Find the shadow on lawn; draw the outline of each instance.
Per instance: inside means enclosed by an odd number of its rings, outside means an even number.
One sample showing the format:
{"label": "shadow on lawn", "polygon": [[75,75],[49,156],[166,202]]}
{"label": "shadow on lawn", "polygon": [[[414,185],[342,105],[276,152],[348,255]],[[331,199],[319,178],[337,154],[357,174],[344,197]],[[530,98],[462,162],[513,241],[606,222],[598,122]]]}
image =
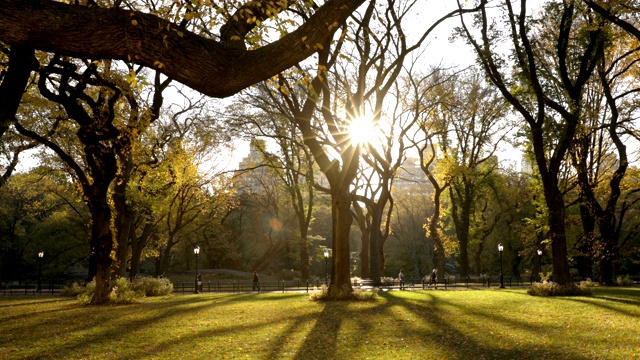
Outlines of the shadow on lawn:
{"label": "shadow on lawn", "polygon": [[[34,298],[30,295],[29,297],[25,296],[24,297],[20,296],[21,297],[10,297],[6,298],[0,297],[0,308],[12,307],[21,306],[27,306],[40,304],[58,302],[62,299],[58,296],[55,297],[49,296],[42,298]],[[31,301],[25,301],[25,299],[33,300]]]}
{"label": "shadow on lawn", "polygon": [[[456,359],[486,358],[501,359],[531,359],[550,358],[554,359],[569,358],[577,360],[589,359],[577,353],[571,353],[562,349],[546,348],[541,344],[526,344],[522,345],[510,344],[509,348],[500,348],[499,343],[505,339],[496,338],[486,342],[480,342],[477,337],[471,337],[460,329],[460,325],[454,318],[448,318],[449,312],[442,309],[457,306],[431,294],[425,293],[423,298],[409,300],[393,292],[379,294],[384,300],[377,302],[375,306],[354,311],[349,308],[349,302],[324,302],[324,310],[317,316],[313,329],[309,331],[304,343],[295,355],[295,359],[324,358],[340,358],[339,353],[345,354],[345,349],[340,349],[339,334],[342,325],[348,321],[355,321],[362,332],[362,337],[358,343],[349,345],[357,355],[359,347],[366,346],[370,342],[385,342],[390,349],[405,340],[416,340],[420,342],[420,346],[412,345],[412,349],[437,349],[437,354],[427,352],[420,354],[412,354],[412,357],[424,359],[439,358]],[[490,322],[505,324],[509,327],[518,327],[533,333],[544,333],[546,329],[512,319],[503,318],[494,311],[474,310],[468,311],[465,307],[463,316],[471,316],[483,318]],[[388,326],[389,332],[387,339],[374,339],[367,337],[367,330],[374,326]],[[380,319],[397,317],[393,307],[402,307],[416,318],[396,319],[386,323],[379,323]],[[309,352],[321,343],[324,348],[323,353]],[[276,349],[273,349],[270,359],[276,359],[280,357]],[[420,326],[421,322],[428,326]]]}
{"label": "shadow on lawn", "polygon": [[[111,311],[94,311],[96,307],[80,305],[76,301],[49,312],[43,312],[35,316],[29,313],[24,313],[20,316],[13,319],[11,323],[11,332],[0,338],[0,349],[20,340],[18,337],[28,336],[34,342],[52,343],[52,338],[65,338],[58,346],[49,348],[53,353],[45,354],[31,354],[30,358],[57,358],[71,354],[80,354],[93,346],[110,345],[124,333],[143,331],[159,321],[166,321],[206,308],[210,308],[224,304],[228,302],[238,301],[238,297],[230,294],[213,299],[196,296],[187,296],[171,302],[172,306],[168,306],[163,301],[139,304],[115,305],[110,306]],[[152,313],[155,315],[140,318],[136,321],[136,312],[143,306],[146,313]],[[60,318],[51,313],[64,312],[63,324]],[[138,358],[143,358],[149,354],[141,350]],[[46,329],[42,332],[35,332],[36,329]],[[86,331],[97,328],[101,330]]]}
{"label": "shadow on lawn", "polygon": [[[243,354],[254,358],[279,359],[283,358],[306,359],[326,359],[347,358],[347,354],[363,353],[372,356],[365,347],[374,346],[382,351],[384,358],[399,357],[404,346],[401,340],[411,340],[413,351],[425,349],[423,354],[412,354],[411,358],[429,359],[434,358],[461,359],[483,358],[504,359],[589,359],[575,349],[569,350],[554,348],[528,342],[521,344],[507,344],[510,348],[499,348],[508,340],[506,336],[483,334],[483,325],[500,324],[503,329],[538,335],[553,331],[517,318],[509,318],[489,307],[475,307],[458,305],[439,293],[421,292],[381,292],[379,301],[362,303],[344,302],[320,302],[284,319],[274,316],[260,316],[251,307],[252,302],[275,309],[285,300],[296,297],[303,301],[309,301],[297,294],[281,294],[277,296],[264,296],[260,294],[234,294],[210,296],[181,296],[170,300],[170,306],[164,301],[130,305],[112,306],[110,310],[93,314],[94,308],[75,304],[61,307],[55,311],[65,311],[64,324],[53,314],[32,315],[30,311],[12,319],[11,332],[0,338],[0,348],[18,340],[20,336],[30,335],[30,341],[47,341],[54,338],[67,336],[53,345],[46,357],[55,358],[70,354],[79,357],[83,354],[91,355],[91,347],[112,348],[131,346],[125,354],[114,355],[118,358],[136,358],[165,357],[182,349],[197,349],[199,343],[219,343],[218,349],[204,349],[195,356],[181,355],[185,358],[209,358],[234,357],[233,350],[224,351],[225,340],[240,333],[269,333],[269,339],[251,337],[251,341],[264,351],[259,354]],[[185,335],[141,340],[141,344],[125,344],[123,334],[139,336],[152,328],[184,325],[186,321],[196,321],[203,316],[208,322],[183,331]],[[217,316],[234,316],[233,322],[220,326],[212,324]],[[522,292],[515,292],[513,300],[521,300]],[[22,357],[37,358],[39,354],[21,354]],[[41,333],[33,334],[35,328],[48,329]],[[358,340],[346,344],[345,338]],[[436,349],[436,353],[428,353],[429,349]],[[231,313],[227,305],[238,313]],[[138,312],[144,312],[146,316],[138,316]],[[344,330],[352,331],[345,337]],[[373,337],[385,334],[383,339]]]}
{"label": "shadow on lawn", "polygon": [[[640,317],[640,313],[638,310],[640,307],[640,288],[616,288],[603,287],[594,289],[592,297],[580,297],[576,298],[568,297],[565,300],[583,303],[625,315],[636,317]],[[628,306],[634,307],[635,313],[629,311]],[[627,306],[627,309],[618,307],[618,305]]]}

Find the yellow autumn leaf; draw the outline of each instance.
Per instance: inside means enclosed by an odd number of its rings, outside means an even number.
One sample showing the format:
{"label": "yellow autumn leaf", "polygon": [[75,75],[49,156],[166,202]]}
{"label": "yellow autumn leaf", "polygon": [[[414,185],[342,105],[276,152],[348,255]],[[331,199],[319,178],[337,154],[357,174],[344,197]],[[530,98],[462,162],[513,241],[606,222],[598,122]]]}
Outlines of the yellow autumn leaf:
{"label": "yellow autumn leaf", "polygon": [[323,45],[321,43],[317,43],[315,46],[316,49],[323,50]]}
{"label": "yellow autumn leaf", "polygon": [[137,26],[138,24],[138,23],[134,18],[131,22],[131,23],[133,26]]}

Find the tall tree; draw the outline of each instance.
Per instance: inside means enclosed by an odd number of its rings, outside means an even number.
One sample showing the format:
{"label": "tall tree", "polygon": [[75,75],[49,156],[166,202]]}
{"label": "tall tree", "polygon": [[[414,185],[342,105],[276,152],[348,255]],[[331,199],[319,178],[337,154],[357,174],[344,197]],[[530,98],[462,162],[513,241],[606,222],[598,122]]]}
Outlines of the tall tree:
{"label": "tall tree", "polygon": [[[634,132],[630,120],[636,110],[638,87],[625,81],[626,77],[635,76],[638,70],[636,64],[638,57],[636,42],[629,43],[625,37],[616,37],[613,31],[611,45],[603,50],[597,70],[598,78],[592,82],[591,92],[596,93],[588,109],[584,114],[585,120],[571,152],[573,164],[577,172],[577,179],[580,190],[582,221],[586,222],[584,250],[589,254],[593,247],[595,258],[600,268],[600,282],[613,285],[614,263],[619,261],[620,253],[619,242],[621,226],[625,214],[619,212],[619,199],[622,194],[621,186],[629,165],[626,146],[623,140],[623,135]],[[601,185],[608,183],[608,189]]]}
{"label": "tall tree", "polygon": [[311,222],[315,196],[314,184],[315,180],[315,170],[313,158],[308,148],[304,146],[302,137],[295,125],[293,114],[289,111],[281,96],[278,96],[263,83],[258,85],[256,90],[247,93],[242,102],[250,108],[258,108],[261,113],[249,115],[243,114],[233,120],[234,127],[248,131],[250,136],[256,136],[269,139],[269,143],[275,146],[275,151],[271,151],[265,145],[257,148],[261,152],[263,165],[272,169],[272,174],[278,177],[284,185],[289,197],[296,219],[299,236],[298,242],[301,274],[303,279],[308,279],[310,274],[309,227]]}
{"label": "tall tree", "polygon": [[447,153],[449,165],[447,171],[451,177],[449,192],[451,204],[451,216],[456,232],[456,237],[459,247],[459,270],[461,276],[468,276],[470,271],[469,260],[469,247],[474,226],[473,219],[476,214],[476,206],[482,206],[483,188],[487,187],[497,167],[496,154],[500,146],[504,145],[505,139],[509,129],[506,116],[507,105],[494,88],[485,84],[476,69],[472,68],[463,73],[454,75],[446,89],[450,96],[445,105],[445,111],[450,114],[450,124],[453,136],[451,137],[452,149]]}
{"label": "tall tree", "polygon": [[[110,289],[109,281],[112,262],[111,253],[114,248],[111,226],[112,212],[109,203],[109,189],[118,170],[117,157],[119,153],[125,153],[131,151],[131,145],[142,129],[157,118],[161,104],[162,96],[155,98],[159,102],[145,112],[139,108],[130,86],[116,71],[111,69],[111,63],[85,62],[80,65],[55,55],[41,71],[38,82],[39,91],[46,99],[59,104],[64,108],[67,117],[57,117],[46,131],[40,132],[38,128],[27,129],[21,122],[16,123],[16,127],[21,134],[41,143],[56,153],[81,187],[92,217],[91,232],[89,278],[96,280],[96,290],[91,301],[94,305],[107,302]],[[155,90],[159,95],[168,83],[168,79],[161,83],[158,75]],[[120,112],[122,103],[130,112],[125,115]],[[51,130],[58,129],[55,138]]]}
{"label": "tall tree", "polygon": [[496,25],[490,18],[488,1],[481,2],[481,11],[474,23],[480,32],[479,39],[472,35],[472,29],[461,16],[461,31],[472,46],[489,79],[495,84],[505,98],[525,120],[530,130],[530,139],[543,186],[546,204],[549,212],[548,219],[553,259],[553,280],[560,284],[572,283],[568,265],[567,242],[565,224],[565,203],[559,184],[560,168],[574,139],[580,120],[585,85],[592,75],[598,62],[605,39],[602,26],[602,18],[580,11],[576,6],[576,1],[551,2],[546,5],[541,22],[554,22],[553,28],[558,30],[546,39],[544,32],[536,29],[537,24],[527,13],[527,0],[520,0],[518,12],[510,1],[503,1],[500,6],[506,13],[504,34],[509,34],[509,43],[517,72],[509,71],[516,76],[505,75],[506,60],[496,50],[496,42],[500,39]]}
{"label": "tall tree", "polygon": [[32,71],[37,70],[39,64],[35,58],[35,52],[33,48],[22,46],[5,47],[0,43],[0,78],[0,154],[3,158],[0,164],[0,189],[15,170],[18,164],[20,154],[24,151],[34,147],[35,144],[27,143],[22,140],[11,135],[5,136],[15,118],[23,93],[27,87],[30,77]]}

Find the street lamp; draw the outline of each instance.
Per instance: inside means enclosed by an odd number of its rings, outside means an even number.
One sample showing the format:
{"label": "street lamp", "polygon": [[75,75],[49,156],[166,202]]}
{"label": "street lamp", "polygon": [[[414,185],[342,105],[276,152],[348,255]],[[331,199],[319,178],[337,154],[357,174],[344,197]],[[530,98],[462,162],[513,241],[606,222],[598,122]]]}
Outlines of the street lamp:
{"label": "street lamp", "polygon": [[197,294],[198,292],[198,255],[200,251],[200,247],[199,246],[195,246],[193,252],[194,250],[195,258],[195,267],[196,269],[194,293]]}
{"label": "street lamp", "polygon": [[541,262],[542,250],[538,249],[537,251],[539,262],[539,278],[541,281],[541,276],[540,276],[542,268],[541,270]]}
{"label": "street lamp", "polygon": [[325,284],[328,285],[328,264],[329,252],[326,248],[324,252],[325,264]]}
{"label": "street lamp", "polygon": [[500,284],[499,288],[503,289],[504,288],[503,274],[502,255],[504,249],[502,243],[498,244],[498,250],[500,254]]}
{"label": "street lamp", "polygon": [[39,266],[38,277],[37,290],[36,290],[39,294],[41,291],[41,282],[42,266],[42,262],[44,254],[44,251],[40,251],[38,254]]}

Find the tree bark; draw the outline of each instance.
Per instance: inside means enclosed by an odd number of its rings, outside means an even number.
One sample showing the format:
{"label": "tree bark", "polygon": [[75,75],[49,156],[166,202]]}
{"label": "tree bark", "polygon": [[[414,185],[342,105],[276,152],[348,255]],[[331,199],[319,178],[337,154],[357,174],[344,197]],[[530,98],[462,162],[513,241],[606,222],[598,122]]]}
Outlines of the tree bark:
{"label": "tree bark", "polygon": [[39,65],[35,57],[35,52],[33,48],[28,46],[11,46],[8,67],[0,85],[0,138],[4,134],[15,117],[24,91],[27,85],[31,72],[37,69]]}
{"label": "tree bark", "polygon": [[49,0],[0,0],[0,40],[11,45],[31,46],[39,50],[85,59],[114,59],[132,62],[155,69],[201,93],[214,97],[228,97],[251,85],[267,79],[291,67],[318,51],[317,44],[326,44],[336,30],[365,0],[329,0],[295,31],[270,44],[255,50],[247,51],[229,42],[225,43],[212,40],[194,34],[177,25],[150,14],[113,8],[109,9],[92,6],[77,6]]}
{"label": "tree bark", "polygon": [[113,242],[111,228],[111,211],[108,204],[107,199],[106,189],[98,193],[94,193],[92,198],[88,201],[92,219],[91,257],[95,260],[95,267],[93,275],[90,268],[89,278],[95,280],[96,285],[94,294],[91,301],[92,305],[104,304],[108,302],[111,289],[110,283],[111,267],[112,260],[111,256],[111,252],[113,248]]}
{"label": "tree bark", "polygon": [[331,281],[329,289],[330,296],[337,297],[342,297],[353,293],[350,276],[350,249],[349,245],[350,233],[353,218],[350,210],[351,206],[351,196],[349,191],[350,181],[345,181],[345,183],[331,190],[332,209],[333,231]]}

